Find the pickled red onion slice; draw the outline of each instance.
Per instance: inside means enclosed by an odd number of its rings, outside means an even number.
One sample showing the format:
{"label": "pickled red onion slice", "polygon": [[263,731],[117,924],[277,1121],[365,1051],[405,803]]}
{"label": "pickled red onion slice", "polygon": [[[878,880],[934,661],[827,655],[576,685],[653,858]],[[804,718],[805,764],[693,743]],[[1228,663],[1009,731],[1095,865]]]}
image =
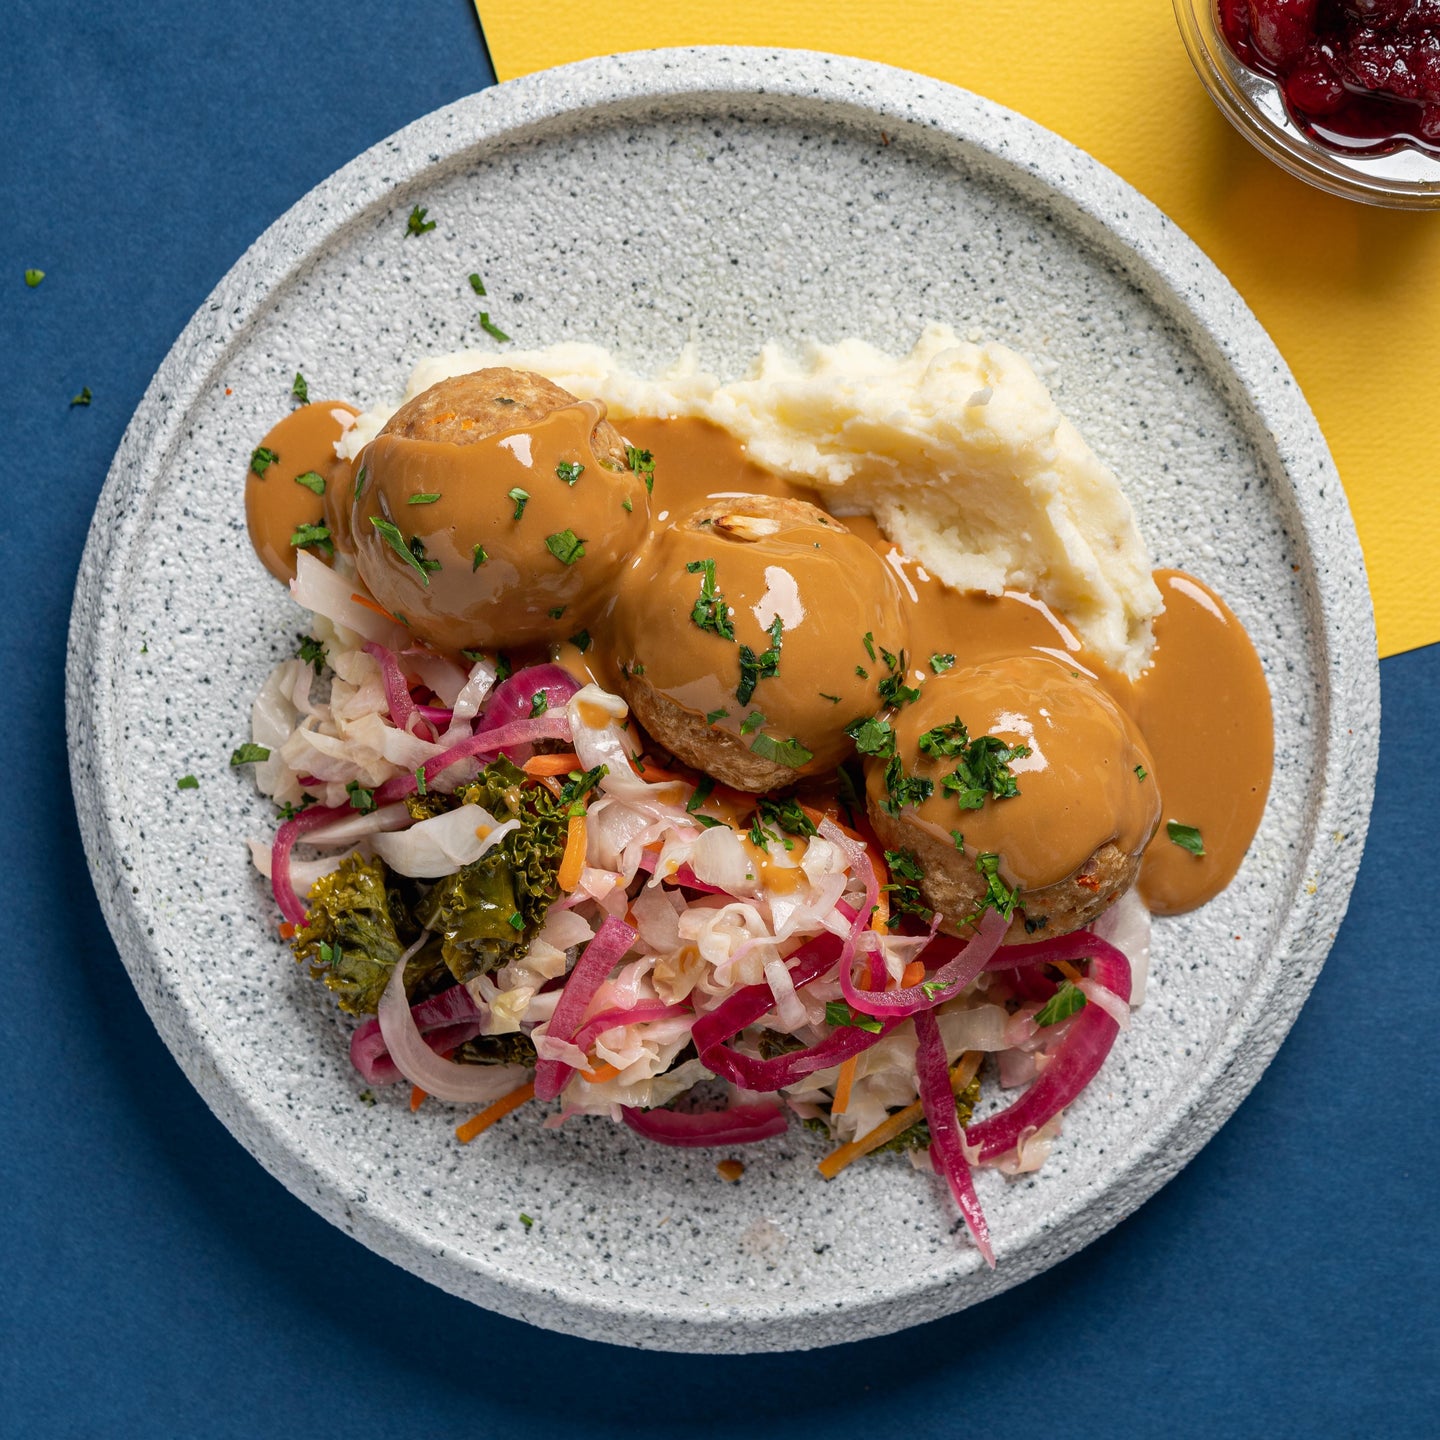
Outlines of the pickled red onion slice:
{"label": "pickled red onion slice", "polygon": [[630,1107],[621,1107],[622,1118],[628,1127],[649,1139],[669,1146],[694,1148],[754,1143],[782,1133],[787,1129],[786,1116],[781,1106],[761,1103],[737,1105],[723,1111],[682,1113],[664,1109],[640,1110]]}

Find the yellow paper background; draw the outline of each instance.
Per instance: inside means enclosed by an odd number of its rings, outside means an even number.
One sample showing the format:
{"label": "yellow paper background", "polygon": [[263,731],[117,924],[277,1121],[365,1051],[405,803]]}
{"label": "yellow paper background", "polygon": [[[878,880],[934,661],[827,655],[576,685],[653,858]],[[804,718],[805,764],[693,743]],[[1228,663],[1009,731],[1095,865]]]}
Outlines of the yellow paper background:
{"label": "yellow paper background", "polygon": [[1034,5],[1033,0],[917,0],[895,7],[849,0],[739,0],[713,7],[618,0],[599,6],[556,0],[540,7],[517,0],[476,0],[497,76],[502,80],[598,54],[688,44],[745,44],[819,49],[882,61],[963,86],[1025,114],[1093,154],[1149,197],[1193,237],[1242,293],[1285,356],[1319,419],[1343,479],[1363,546],[1375,607],[1382,656],[1440,641],[1440,214],[1386,211],[1327,196],[1281,172],[1234,132],[1209,100],[1187,61],[1168,0],[1104,0],[1103,4]]}

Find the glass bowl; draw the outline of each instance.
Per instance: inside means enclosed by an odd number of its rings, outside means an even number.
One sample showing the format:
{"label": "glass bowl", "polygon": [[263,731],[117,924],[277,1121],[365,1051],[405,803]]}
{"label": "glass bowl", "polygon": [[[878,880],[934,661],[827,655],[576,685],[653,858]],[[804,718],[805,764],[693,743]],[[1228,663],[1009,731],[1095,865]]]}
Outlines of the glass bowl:
{"label": "glass bowl", "polygon": [[1194,68],[1213,101],[1229,121],[1264,154],[1293,175],[1328,192],[1368,204],[1409,209],[1440,208],[1440,158],[1409,147],[1383,155],[1349,155],[1326,148],[1306,135],[1288,116],[1278,85],[1273,80],[1249,70],[1231,52],[1220,30],[1216,0],[1172,0],[1181,35]]}

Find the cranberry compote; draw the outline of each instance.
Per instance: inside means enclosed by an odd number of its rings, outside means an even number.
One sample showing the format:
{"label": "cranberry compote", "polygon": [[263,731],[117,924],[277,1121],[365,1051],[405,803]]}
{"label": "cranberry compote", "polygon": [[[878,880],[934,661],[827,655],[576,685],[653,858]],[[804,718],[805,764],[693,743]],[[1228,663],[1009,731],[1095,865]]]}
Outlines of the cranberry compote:
{"label": "cranberry compote", "polygon": [[1386,154],[1407,145],[1440,154],[1440,0],[1218,0],[1220,27],[1230,49],[1245,66],[1278,82],[1291,119],[1313,139],[1333,149],[1353,154]]}

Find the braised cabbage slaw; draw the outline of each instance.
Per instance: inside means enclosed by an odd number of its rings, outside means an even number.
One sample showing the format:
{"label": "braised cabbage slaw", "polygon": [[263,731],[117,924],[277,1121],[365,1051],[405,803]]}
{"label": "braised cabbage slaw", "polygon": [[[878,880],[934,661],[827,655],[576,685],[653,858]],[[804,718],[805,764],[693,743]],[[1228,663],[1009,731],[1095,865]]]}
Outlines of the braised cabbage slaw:
{"label": "braised cabbage slaw", "polygon": [[[985,1261],[995,1257],[970,1172],[978,1165],[1014,1174],[1038,1169],[1059,1132],[1063,1111],[1094,1078],[1140,997],[1149,950],[1149,915],[1128,895],[1090,929],[1037,943],[1001,945],[1016,898],[991,871],[987,901],[955,940],[914,899],[913,858],[867,839],[863,808],[739,794],[658,755],[629,723],[624,701],[548,662],[513,669],[504,656],[465,652],[469,669],[421,645],[344,577],[301,549],[291,593],[314,617],[312,634],[270,674],[253,706],[252,741],[235,752],[282,814],[273,842],[249,842],[283,915],[282,934],[348,1013],[365,1018],[352,1035],[351,1062],[370,1087],[410,1082],[413,1105],[426,1096],[479,1110],[456,1133],[466,1143],[519,1105],[550,1101],[545,1127],[603,1115],[662,1145],[730,1148],[771,1138],[797,1120],[839,1143],[818,1164],[826,1179],[872,1151],[900,1150],[943,1176]],[[1001,1093],[980,1098],[980,1069],[988,1056]]]}

